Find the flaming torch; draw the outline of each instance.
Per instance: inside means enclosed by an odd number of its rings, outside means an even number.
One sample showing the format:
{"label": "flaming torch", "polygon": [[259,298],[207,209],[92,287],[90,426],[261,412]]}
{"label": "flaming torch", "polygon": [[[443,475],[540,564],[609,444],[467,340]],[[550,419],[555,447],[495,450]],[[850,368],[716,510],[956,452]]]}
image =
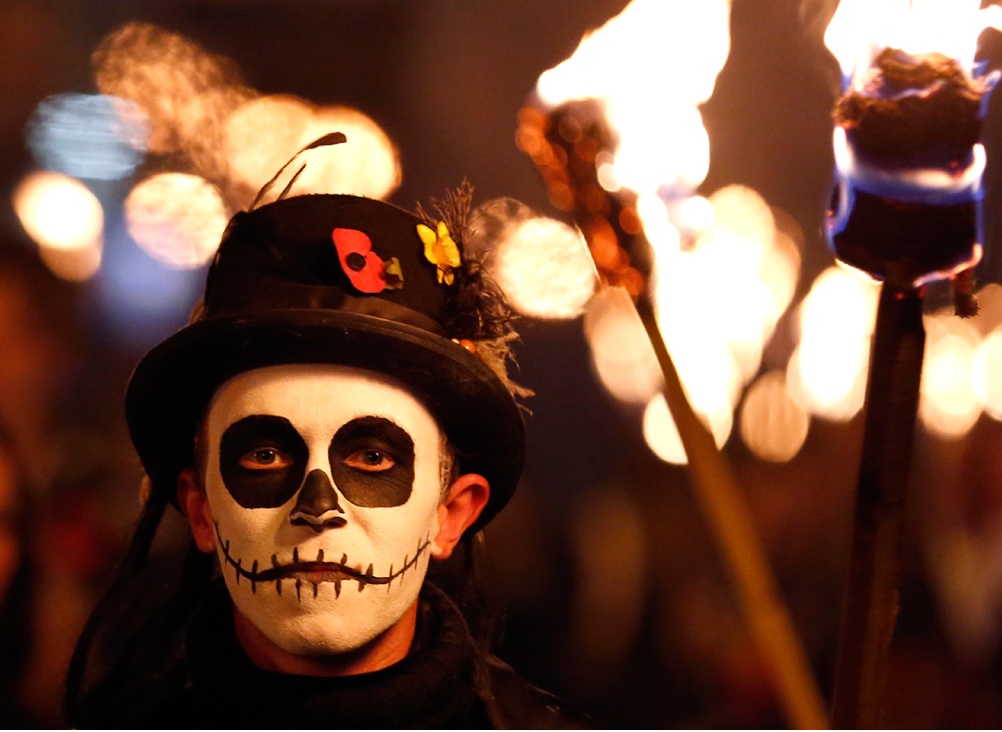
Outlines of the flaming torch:
{"label": "flaming torch", "polygon": [[833,724],[840,728],[880,728],[880,700],[897,608],[897,574],[907,482],[918,403],[925,336],[922,318],[923,287],[934,280],[952,279],[957,315],[975,314],[972,269],[981,258],[980,227],[981,181],[986,152],[977,142],[986,102],[998,74],[986,75],[973,61],[978,36],[1002,9],[979,10],[979,0],[842,0],[824,38],[842,67],[844,95],[836,103],[834,138],[836,182],[827,228],[830,245],[839,260],[882,281],[866,397],[866,413],[848,584],[835,682]]}
{"label": "flaming torch", "polygon": [[[826,727],[823,703],[804,653],[793,630],[737,482],[712,435],[693,409],[659,327],[651,285],[652,273],[669,270],[682,254],[682,234],[671,220],[671,209],[688,200],[707,174],[710,146],[696,105],[708,99],[729,51],[729,0],[709,0],[696,4],[662,0],[635,0],[622,13],[585,39],[571,58],[542,75],[535,94],[520,112],[517,142],[538,166],[553,205],[571,213],[585,236],[603,283],[634,303],[664,374],[664,393],[690,464],[693,484],[739,593],[750,633],[771,673],[779,696],[793,725],[803,728]],[[682,66],[688,73],[644,87],[644,77]]]}

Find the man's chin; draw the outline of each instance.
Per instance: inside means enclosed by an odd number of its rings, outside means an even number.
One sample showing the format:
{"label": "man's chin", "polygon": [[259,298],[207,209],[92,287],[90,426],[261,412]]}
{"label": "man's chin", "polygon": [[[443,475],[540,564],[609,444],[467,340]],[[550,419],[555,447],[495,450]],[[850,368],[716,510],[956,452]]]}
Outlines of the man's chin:
{"label": "man's chin", "polygon": [[333,588],[322,582],[315,597],[311,585],[309,594],[304,593],[298,597],[293,593],[263,595],[260,589],[249,597],[242,587],[230,589],[240,613],[277,648],[294,656],[315,658],[349,654],[363,649],[399,622],[416,598],[417,592],[396,592],[388,596],[385,589],[369,588],[365,591],[379,591],[379,598],[355,591],[348,596],[343,589],[341,596],[336,596]]}

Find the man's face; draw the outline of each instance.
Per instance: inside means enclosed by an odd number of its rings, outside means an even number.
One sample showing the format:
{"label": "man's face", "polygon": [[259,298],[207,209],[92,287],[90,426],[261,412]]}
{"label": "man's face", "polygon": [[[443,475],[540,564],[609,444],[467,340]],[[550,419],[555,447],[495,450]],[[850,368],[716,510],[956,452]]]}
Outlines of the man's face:
{"label": "man's face", "polygon": [[276,645],[295,655],[318,656],[355,650],[395,624],[413,603],[421,587],[438,530],[437,509],[442,488],[440,466],[441,434],[434,418],[415,397],[394,382],[370,371],[327,365],[289,365],[244,372],[220,386],[208,409],[205,488],[216,534],[216,549],[227,587],[237,608]]}

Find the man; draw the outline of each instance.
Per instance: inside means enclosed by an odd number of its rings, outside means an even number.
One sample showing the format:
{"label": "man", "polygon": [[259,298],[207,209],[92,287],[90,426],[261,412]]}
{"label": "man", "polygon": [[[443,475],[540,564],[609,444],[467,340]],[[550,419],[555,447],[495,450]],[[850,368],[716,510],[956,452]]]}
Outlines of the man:
{"label": "man", "polygon": [[[430,561],[445,559],[490,521],[512,496],[522,465],[523,425],[504,366],[512,329],[505,300],[461,249],[469,215],[469,190],[448,196],[435,220],[381,202],[352,196],[314,195],[287,198],[234,216],[209,273],[204,302],[191,324],[148,353],[131,378],[125,407],[131,434],[149,479],[149,497],[121,577],[92,619],[76,653],[69,681],[68,713],[75,726],[248,727],[567,727],[581,723],[554,698],[530,686],[481,647],[451,599],[424,580]],[[165,600],[136,578],[158,572],[144,566],[167,503],[185,513],[197,549]],[[216,557],[225,585],[211,581],[204,557]]]}

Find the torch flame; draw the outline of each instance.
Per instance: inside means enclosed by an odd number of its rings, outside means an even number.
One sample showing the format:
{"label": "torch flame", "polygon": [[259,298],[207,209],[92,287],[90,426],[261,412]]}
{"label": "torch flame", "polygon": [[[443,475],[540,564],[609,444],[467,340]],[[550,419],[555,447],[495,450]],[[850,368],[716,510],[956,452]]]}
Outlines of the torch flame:
{"label": "torch flame", "polygon": [[[764,346],[791,299],[799,270],[799,255],[791,241],[787,246],[765,201],[751,189],[731,185],[707,199],[692,195],[708,172],[710,145],[698,105],[710,97],[729,52],[729,1],[634,0],[622,13],[585,38],[570,58],[541,76],[536,90],[542,105],[578,109],[580,116],[558,114],[552,124],[565,152],[594,164],[597,186],[626,201],[640,225],[633,231],[613,212],[627,237],[641,228],[654,256],[649,287],[659,326],[695,410],[718,428],[718,438],[726,439],[731,417],[742,388],[758,371]],[[656,364],[608,352],[604,341],[592,338],[595,369],[611,391],[630,400],[651,396],[646,392],[659,386],[657,374],[640,378],[645,368],[657,372]],[[592,252],[599,269],[619,285],[617,265],[626,254],[613,246],[610,255],[591,223],[598,208],[588,205],[586,185],[573,194],[565,178],[544,173],[552,202],[563,209],[582,208]],[[553,167],[540,131],[525,125],[519,144],[545,171]],[[589,127],[593,102],[611,134],[583,140],[581,128]],[[578,148],[583,141],[600,147],[586,157]],[[617,374],[630,373],[630,389],[621,389]],[[570,170],[565,157],[555,167]]]}
{"label": "torch flame", "polygon": [[1002,8],[996,5],[980,10],[980,0],[842,0],[825,34],[825,43],[839,62],[846,86],[858,89],[865,81],[864,71],[883,47],[897,48],[911,54],[938,52],[954,59],[970,72],[973,68],[978,36],[988,27],[1002,28]]}
{"label": "torch flame", "polygon": [[639,193],[666,188],[676,195],[689,195],[705,178],[709,163],[709,142],[696,106],[709,98],[730,50],[728,28],[730,0],[701,0],[698,4],[681,0],[634,0],[623,12],[586,37],[572,56],[540,77],[536,90],[542,102],[552,107],[574,100],[589,98],[599,100],[608,124],[618,132],[619,144],[615,152],[612,174],[616,182]]}

